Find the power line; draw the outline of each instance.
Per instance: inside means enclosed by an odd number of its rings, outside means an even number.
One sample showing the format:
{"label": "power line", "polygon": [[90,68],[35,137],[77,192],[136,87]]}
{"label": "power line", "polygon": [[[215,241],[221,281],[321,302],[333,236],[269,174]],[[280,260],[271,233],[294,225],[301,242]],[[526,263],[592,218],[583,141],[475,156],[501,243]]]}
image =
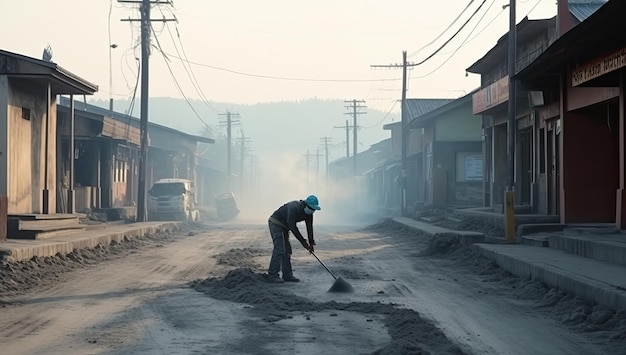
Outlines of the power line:
{"label": "power line", "polygon": [[373,125],[371,126],[361,126],[362,128],[367,129],[378,127],[381,123],[385,121],[386,119],[391,113],[399,101],[397,100],[395,100],[392,106],[382,119]]}
{"label": "power line", "polygon": [[169,60],[166,54],[163,50],[157,37],[155,35],[155,39],[157,44],[157,48],[162,54],[167,67],[169,72],[178,91],[184,99],[185,101],[194,113],[197,118],[206,126],[210,128],[209,124],[202,118],[184,93],[175,75],[172,70],[170,65]]}
{"label": "power line", "polygon": [[[187,56],[180,36],[179,30],[177,25],[175,25],[176,32],[178,40],[181,50],[180,52],[179,50],[169,25],[167,29],[177,54],[180,58],[184,57],[186,59],[181,61],[183,67],[196,91],[200,97],[207,107],[215,113],[218,113],[218,111],[214,106],[210,104],[203,92],[189,63],[186,63]],[[164,17],[165,15],[159,7],[159,9]],[[181,52],[182,50],[182,57],[181,56]]]}
{"label": "power line", "polygon": [[483,0],[483,1],[479,6],[472,14],[455,33],[436,50],[431,54],[420,62],[408,64],[410,66],[418,66],[424,63],[430,59],[443,49],[451,41],[458,35],[473,18],[478,12],[482,7],[485,4],[486,0]]}
{"label": "power line", "polygon": [[[130,43],[130,47],[125,50],[120,58],[120,70],[126,84],[127,89],[131,90],[131,93],[134,89],[132,84],[129,84],[129,81],[124,71],[124,65],[133,73],[134,68],[130,66],[127,59],[130,52],[133,56],[134,61],[139,61],[139,57],[136,53],[136,51],[139,47],[141,43],[141,39],[135,36],[135,30],[133,26],[133,23],[129,21],[130,27],[131,39]],[[139,71],[137,74],[133,74],[137,77],[139,77]]]}
{"label": "power line", "polygon": [[[487,28],[505,11],[505,6],[477,33],[473,37],[469,38],[487,14],[491,8],[495,4],[495,0],[488,6],[488,7],[485,13],[481,17],[465,39],[458,48],[455,49],[452,53],[446,60],[433,70],[427,74],[419,76],[411,76],[410,79],[418,79],[426,77],[432,74],[438,70],[444,65],[464,46],[468,43],[475,39],[479,35]],[[541,1],[542,0],[537,0],[531,9],[527,12],[526,16],[536,8]]]}
{"label": "power line", "polygon": [[459,50],[467,43],[469,38],[484,18],[494,4],[496,0],[493,0],[487,9],[479,19],[475,25],[468,34],[463,41],[452,53],[449,57],[434,69],[428,73],[420,76],[410,77],[410,79],[415,79],[427,77],[440,69],[451,59],[452,59]]}
{"label": "power line", "polygon": [[420,52],[427,47],[431,45],[443,36],[459,19],[467,10],[475,0],[471,0],[456,18],[449,24],[447,28],[443,31],[435,38],[432,41],[420,48],[416,51],[408,55],[408,57],[412,57]]}
{"label": "power line", "polygon": [[[204,94],[204,93],[196,78],[196,77],[188,62],[187,63],[193,79],[196,83],[201,97],[206,105],[215,112],[217,113],[218,111],[209,101]],[[183,46],[179,31],[177,24],[175,28],[176,29],[176,33],[178,38],[185,61],[188,61],[186,53]]]}
{"label": "power line", "polygon": [[163,53],[166,54],[170,57],[179,58],[177,59],[185,60],[187,63],[199,66],[227,72],[239,75],[258,78],[291,81],[321,82],[373,82],[396,81],[400,81],[402,78],[386,79],[325,79],[305,78],[285,77],[265,75],[255,74],[248,73],[201,63],[185,59],[169,53]]}

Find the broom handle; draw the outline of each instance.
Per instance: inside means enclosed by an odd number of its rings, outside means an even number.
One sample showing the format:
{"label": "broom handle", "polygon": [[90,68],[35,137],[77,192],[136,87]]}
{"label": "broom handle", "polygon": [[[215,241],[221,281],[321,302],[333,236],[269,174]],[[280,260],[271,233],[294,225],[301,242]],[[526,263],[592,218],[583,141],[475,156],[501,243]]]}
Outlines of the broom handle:
{"label": "broom handle", "polygon": [[310,252],[320,263],[333,277],[336,281],[337,278],[333,272],[318,258],[314,252],[310,251]]}

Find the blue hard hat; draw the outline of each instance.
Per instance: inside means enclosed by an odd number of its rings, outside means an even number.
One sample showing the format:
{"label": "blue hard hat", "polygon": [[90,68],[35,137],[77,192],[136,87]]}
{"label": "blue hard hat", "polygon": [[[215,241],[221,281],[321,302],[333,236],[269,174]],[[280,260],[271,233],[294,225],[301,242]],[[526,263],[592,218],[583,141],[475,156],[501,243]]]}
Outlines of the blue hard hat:
{"label": "blue hard hat", "polygon": [[316,210],[320,210],[321,208],[320,209],[318,198],[314,195],[310,195],[305,199],[305,203],[311,208]]}

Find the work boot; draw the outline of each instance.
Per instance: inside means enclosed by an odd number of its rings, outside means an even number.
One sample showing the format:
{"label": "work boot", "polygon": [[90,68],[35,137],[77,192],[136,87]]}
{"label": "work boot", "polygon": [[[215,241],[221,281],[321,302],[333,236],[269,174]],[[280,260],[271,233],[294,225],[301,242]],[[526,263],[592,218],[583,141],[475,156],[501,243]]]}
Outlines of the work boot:
{"label": "work boot", "polygon": [[301,280],[292,275],[287,275],[289,276],[283,276],[283,280],[286,282],[298,282]]}
{"label": "work boot", "polygon": [[272,283],[284,283],[284,280],[282,279],[276,274],[277,275],[268,275],[267,282]]}

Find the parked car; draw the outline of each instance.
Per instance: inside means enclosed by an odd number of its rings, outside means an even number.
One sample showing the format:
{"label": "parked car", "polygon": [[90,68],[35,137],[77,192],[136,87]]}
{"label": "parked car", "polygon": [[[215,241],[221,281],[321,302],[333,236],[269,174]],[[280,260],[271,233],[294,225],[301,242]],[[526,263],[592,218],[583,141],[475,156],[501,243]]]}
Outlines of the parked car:
{"label": "parked car", "polygon": [[235,197],[232,192],[223,192],[215,195],[215,202],[217,219],[222,221],[229,220],[234,218],[238,215],[240,211],[237,206],[237,202]]}
{"label": "parked car", "polygon": [[148,210],[148,220],[168,220],[199,221],[199,213],[197,209],[197,203],[195,199],[195,187],[193,181],[185,179],[162,179],[155,182],[149,191]]}

